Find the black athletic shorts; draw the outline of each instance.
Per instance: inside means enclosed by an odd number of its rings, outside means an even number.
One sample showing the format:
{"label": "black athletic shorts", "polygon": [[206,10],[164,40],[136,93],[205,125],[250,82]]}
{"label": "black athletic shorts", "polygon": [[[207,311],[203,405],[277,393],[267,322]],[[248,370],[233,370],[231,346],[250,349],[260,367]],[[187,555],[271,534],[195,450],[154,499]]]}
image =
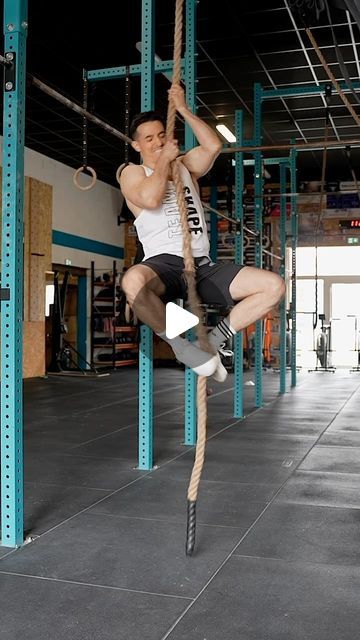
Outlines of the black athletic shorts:
{"label": "black athletic shorts", "polygon": [[[232,281],[237,274],[244,266],[231,263],[214,263],[208,257],[194,258],[196,270],[197,289],[201,302],[227,307],[232,307],[235,303],[229,292],[229,288]],[[161,254],[156,256],[149,258],[140,263],[149,266],[159,277],[166,287],[166,293],[163,297],[164,301],[168,301],[180,298],[186,300],[187,298],[187,291],[186,280],[183,272],[184,268],[183,258],[169,254]]]}

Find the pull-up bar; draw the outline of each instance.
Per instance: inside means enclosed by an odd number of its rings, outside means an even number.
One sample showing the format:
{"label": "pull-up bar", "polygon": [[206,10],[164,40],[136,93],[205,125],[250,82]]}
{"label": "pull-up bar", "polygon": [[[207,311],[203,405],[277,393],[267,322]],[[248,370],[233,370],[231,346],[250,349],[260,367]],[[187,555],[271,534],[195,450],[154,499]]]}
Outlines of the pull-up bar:
{"label": "pull-up bar", "polygon": [[222,149],[221,153],[228,153],[245,152],[251,153],[257,151],[268,151],[281,150],[288,151],[293,149],[302,150],[310,150],[328,148],[344,148],[355,145],[360,146],[360,139],[351,139],[345,140],[326,141],[324,140],[302,143],[271,145],[245,146],[236,146],[224,148]]}
{"label": "pull-up bar", "polygon": [[123,133],[83,108],[73,101],[67,98],[38,79],[31,75],[27,76],[36,87],[68,108],[89,120],[91,122],[97,125],[109,133],[125,142],[131,144],[132,140]]}

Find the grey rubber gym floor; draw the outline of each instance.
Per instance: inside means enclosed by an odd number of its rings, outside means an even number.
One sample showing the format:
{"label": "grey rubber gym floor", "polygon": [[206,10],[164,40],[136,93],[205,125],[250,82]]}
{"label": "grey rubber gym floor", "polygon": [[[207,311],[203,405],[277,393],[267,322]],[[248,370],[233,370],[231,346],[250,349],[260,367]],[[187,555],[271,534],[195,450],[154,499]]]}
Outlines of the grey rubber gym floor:
{"label": "grey rubber gym floor", "polygon": [[179,369],[155,369],[154,420],[156,470],[137,471],[137,371],[124,369],[100,379],[52,378],[25,382],[25,528],[35,540],[17,550],[0,547],[1,640],[12,640],[196,640],[353,640],[358,637],[360,622],[360,375],[356,373],[300,373],[298,387],[279,398],[279,375],[270,371],[264,373],[264,408],[253,411],[254,386],[245,386],[246,419],[233,419],[233,376],[223,385],[211,383],[206,458],[198,497],[196,543],[193,557],[185,557],[186,493],[195,451],[183,445],[183,372]]}

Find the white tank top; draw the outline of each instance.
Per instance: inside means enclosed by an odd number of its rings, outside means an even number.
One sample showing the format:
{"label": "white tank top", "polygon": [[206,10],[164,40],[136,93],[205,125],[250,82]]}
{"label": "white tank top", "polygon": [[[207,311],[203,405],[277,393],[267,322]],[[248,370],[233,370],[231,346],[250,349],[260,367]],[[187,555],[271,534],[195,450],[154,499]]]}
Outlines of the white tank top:
{"label": "white tank top", "polygon": [[[162,203],[157,209],[143,209],[134,222],[139,239],[143,246],[145,259],[164,253],[183,257],[182,234],[181,224],[174,183],[168,180],[166,191]],[[180,172],[184,187],[184,194],[187,207],[189,228],[191,233],[191,239],[192,253],[194,257],[208,256],[210,249],[204,212],[199,195],[192,180],[190,173],[180,161]],[[152,175],[153,170],[143,165],[146,176]]]}

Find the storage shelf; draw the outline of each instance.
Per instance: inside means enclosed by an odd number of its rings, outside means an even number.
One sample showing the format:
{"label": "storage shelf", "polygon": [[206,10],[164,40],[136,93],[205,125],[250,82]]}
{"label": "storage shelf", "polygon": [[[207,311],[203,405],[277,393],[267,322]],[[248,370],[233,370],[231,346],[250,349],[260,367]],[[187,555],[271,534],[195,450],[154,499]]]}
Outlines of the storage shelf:
{"label": "storage shelf", "polygon": [[115,345],[111,344],[94,344],[94,349],[113,348],[114,345],[116,350],[133,349],[138,347],[138,343],[115,343]]}
{"label": "storage shelf", "polygon": [[[126,322],[125,318],[120,314],[122,310],[121,301],[121,289],[117,282],[116,261],[114,261],[110,281],[95,281],[95,262],[91,263],[91,347],[91,362],[97,366],[109,367],[114,369],[128,365],[137,364],[139,347],[136,341],[138,328],[130,325],[115,325],[116,322]],[[117,338],[121,334],[127,335],[129,342],[118,342]],[[129,359],[117,360],[116,355],[121,353]],[[99,360],[100,353],[106,360]],[[105,292],[110,294],[105,296]]]}
{"label": "storage shelf", "polygon": [[107,361],[94,361],[94,362],[98,367],[101,366],[107,366],[118,367],[133,364],[137,364],[139,360],[135,359],[131,359],[133,360],[115,361],[111,360]]}

